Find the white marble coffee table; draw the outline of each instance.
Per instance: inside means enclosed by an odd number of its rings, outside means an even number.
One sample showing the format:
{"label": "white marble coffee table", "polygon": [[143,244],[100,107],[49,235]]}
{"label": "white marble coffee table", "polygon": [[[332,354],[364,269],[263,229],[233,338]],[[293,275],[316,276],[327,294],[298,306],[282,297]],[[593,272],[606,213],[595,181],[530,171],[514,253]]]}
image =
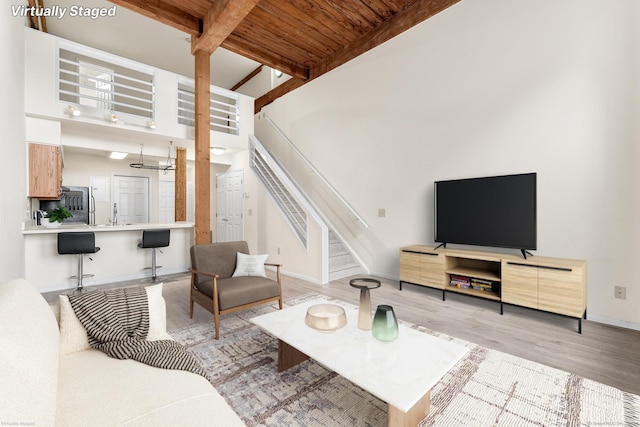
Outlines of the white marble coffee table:
{"label": "white marble coffee table", "polygon": [[288,308],[252,318],[252,322],[279,339],[279,353],[278,368],[280,372],[311,358],[349,380],[388,404],[388,426],[416,426],[429,412],[430,390],[440,379],[469,350],[465,345],[434,336],[400,325],[399,338],[392,342],[380,342],[373,337],[371,332],[358,329],[358,307],[344,302],[329,301],[344,307],[347,315],[347,326],[332,332],[320,332],[305,325],[305,316],[308,307],[316,304],[327,303],[327,299],[316,299]]}

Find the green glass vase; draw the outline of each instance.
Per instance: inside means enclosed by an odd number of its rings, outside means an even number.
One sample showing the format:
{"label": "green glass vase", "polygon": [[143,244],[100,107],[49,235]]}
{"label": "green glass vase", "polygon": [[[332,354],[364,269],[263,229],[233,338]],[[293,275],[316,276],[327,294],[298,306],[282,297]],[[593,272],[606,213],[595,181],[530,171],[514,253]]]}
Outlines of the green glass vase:
{"label": "green glass vase", "polygon": [[379,305],[374,316],[372,326],[372,333],[375,338],[381,341],[388,342],[392,341],[398,338],[399,332],[397,320],[392,306],[388,305]]}

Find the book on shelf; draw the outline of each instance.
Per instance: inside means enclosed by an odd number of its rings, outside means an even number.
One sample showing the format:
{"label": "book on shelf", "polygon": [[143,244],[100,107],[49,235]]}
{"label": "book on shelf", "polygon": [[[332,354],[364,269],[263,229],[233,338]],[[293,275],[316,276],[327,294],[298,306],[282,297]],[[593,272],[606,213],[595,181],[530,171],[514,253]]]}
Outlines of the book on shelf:
{"label": "book on shelf", "polygon": [[453,286],[460,288],[468,288],[472,285],[471,284],[470,278],[464,276],[454,275],[450,275],[450,285]]}

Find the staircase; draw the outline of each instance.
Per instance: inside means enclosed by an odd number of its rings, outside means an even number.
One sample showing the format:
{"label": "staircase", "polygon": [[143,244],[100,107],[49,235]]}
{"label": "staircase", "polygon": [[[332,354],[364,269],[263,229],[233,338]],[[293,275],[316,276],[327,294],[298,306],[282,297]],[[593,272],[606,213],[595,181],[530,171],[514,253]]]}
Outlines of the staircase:
{"label": "staircase", "polygon": [[331,281],[357,274],[363,273],[363,269],[358,262],[356,262],[350,252],[345,246],[342,241],[333,230],[329,230],[329,280]]}
{"label": "staircase", "polygon": [[283,182],[269,165],[263,154],[262,155],[255,145],[251,148],[251,165],[255,173],[263,183],[269,193],[273,196],[274,200],[294,232],[304,247],[307,248],[307,236],[308,232],[307,225],[307,214],[291,192],[287,188]]}
{"label": "staircase", "polygon": [[349,250],[337,234],[326,225],[326,221],[322,220],[322,216],[304,194],[297,186],[280,165],[261,145],[259,141],[252,136],[250,151],[251,160],[250,165],[273,199],[304,248],[308,248],[308,211],[318,221],[322,222],[328,233],[328,281],[335,280],[364,272],[363,268],[355,259]]}

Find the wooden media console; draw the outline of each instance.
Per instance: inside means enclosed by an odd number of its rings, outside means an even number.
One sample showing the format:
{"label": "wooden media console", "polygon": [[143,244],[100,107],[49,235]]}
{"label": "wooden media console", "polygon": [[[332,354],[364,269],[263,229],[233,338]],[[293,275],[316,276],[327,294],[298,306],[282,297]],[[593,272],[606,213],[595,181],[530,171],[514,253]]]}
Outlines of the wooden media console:
{"label": "wooden media console", "polygon": [[427,246],[416,245],[400,248],[400,291],[403,283],[425,286],[442,290],[442,297],[444,301],[446,292],[460,293],[492,300],[500,302],[500,311],[502,315],[504,304],[516,305],[568,316],[578,319],[578,333],[582,332],[582,319],[586,317],[586,261],[535,256],[525,259],[518,255],[441,248],[435,249]]}

